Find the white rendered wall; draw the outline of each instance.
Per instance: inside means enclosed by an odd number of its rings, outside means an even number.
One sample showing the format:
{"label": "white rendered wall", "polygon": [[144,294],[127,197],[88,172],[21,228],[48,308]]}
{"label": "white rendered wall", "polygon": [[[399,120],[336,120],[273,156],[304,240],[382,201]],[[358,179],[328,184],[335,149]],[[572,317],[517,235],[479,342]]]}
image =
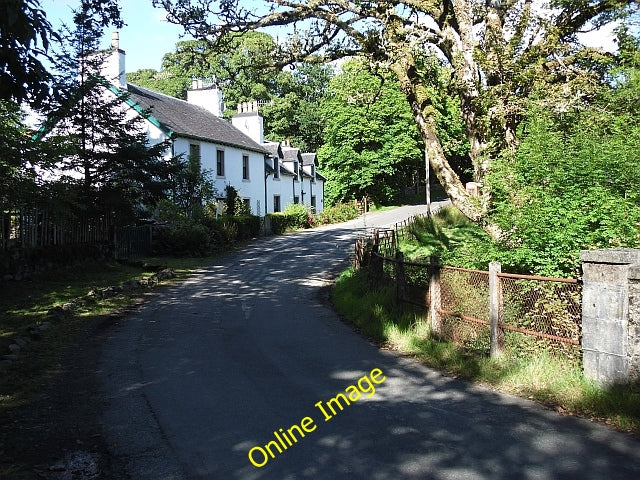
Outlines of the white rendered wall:
{"label": "white rendered wall", "polygon": [[[174,141],[174,154],[184,153],[187,157],[190,144],[200,144],[201,166],[203,170],[209,170],[212,174],[217,196],[224,197],[226,185],[231,185],[236,188],[241,198],[250,200],[251,213],[255,215],[258,213],[258,204],[260,208],[260,214],[264,216],[264,155],[259,153],[228,146],[218,145],[206,142],[180,138]],[[217,176],[216,172],[217,154],[218,149],[224,151],[224,176]],[[247,155],[249,159],[249,180],[243,180],[243,155]]]}

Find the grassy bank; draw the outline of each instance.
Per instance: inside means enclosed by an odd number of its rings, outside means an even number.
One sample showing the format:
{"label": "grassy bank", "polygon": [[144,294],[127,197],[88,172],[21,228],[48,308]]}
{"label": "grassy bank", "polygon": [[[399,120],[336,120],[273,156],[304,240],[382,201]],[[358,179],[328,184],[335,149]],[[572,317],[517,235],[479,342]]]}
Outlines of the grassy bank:
{"label": "grassy bank", "polygon": [[443,371],[449,375],[462,378],[500,390],[534,400],[560,412],[584,416],[604,422],[622,430],[640,434],[640,386],[618,386],[607,389],[598,387],[595,383],[584,378],[580,367],[561,358],[543,354],[528,357],[504,355],[495,360],[482,353],[466,350],[454,343],[435,340],[431,337],[428,323],[424,321],[425,312],[414,307],[396,303],[395,286],[381,287],[374,290],[369,288],[365,272],[349,269],[340,276],[333,289],[333,302],[338,312],[364,334],[382,346],[413,357],[425,364]]}

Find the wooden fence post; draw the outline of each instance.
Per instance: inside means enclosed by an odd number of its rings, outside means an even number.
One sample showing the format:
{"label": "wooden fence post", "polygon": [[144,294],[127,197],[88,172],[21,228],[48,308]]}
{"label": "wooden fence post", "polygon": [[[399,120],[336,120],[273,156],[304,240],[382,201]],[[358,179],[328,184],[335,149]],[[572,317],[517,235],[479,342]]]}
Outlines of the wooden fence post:
{"label": "wooden fence post", "polygon": [[369,266],[369,279],[371,284],[375,286],[379,285],[383,275],[384,267],[384,259],[379,253],[379,245],[373,245],[371,255]]}
{"label": "wooden fence post", "polygon": [[404,257],[403,253],[400,251],[396,251],[395,257],[396,259],[396,292],[397,300],[401,301],[405,298],[406,284]]}
{"label": "wooden fence post", "polygon": [[441,320],[439,312],[441,305],[440,272],[440,264],[438,256],[430,256],[430,273],[428,293],[429,317],[431,331],[431,335],[437,338],[441,335]]}
{"label": "wooden fence post", "polygon": [[489,303],[490,325],[490,356],[493,357],[499,356],[504,350],[504,332],[500,327],[502,316],[502,312],[503,300],[500,280],[497,274],[501,272],[501,264],[498,262],[490,262],[489,267]]}
{"label": "wooden fence post", "polygon": [[355,245],[354,250],[355,248],[354,257],[354,269],[358,271],[361,267],[363,259],[363,252],[364,248],[363,245],[363,241],[361,238],[357,238],[355,242]]}

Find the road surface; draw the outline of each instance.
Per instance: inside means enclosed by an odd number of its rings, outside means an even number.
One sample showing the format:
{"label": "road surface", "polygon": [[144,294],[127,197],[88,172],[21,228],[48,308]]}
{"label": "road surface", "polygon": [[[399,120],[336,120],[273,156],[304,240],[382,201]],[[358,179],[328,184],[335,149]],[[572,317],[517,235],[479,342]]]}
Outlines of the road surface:
{"label": "road surface", "polygon": [[558,415],[528,401],[486,390],[446,377],[411,360],[377,349],[338,318],[327,301],[327,288],[322,288],[347,263],[355,235],[366,227],[390,225],[411,215],[413,206],[396,210],[372,214],[349,223],[259,240],[190,277],[185,283],[168,287],[163,295],[121,322],[105,343],[101,361],[102,383],[106,400],[102,422],[114,469],[134,480],[221,479],[368,479],[636,479],[640,478],[640,442],[583,419]]}

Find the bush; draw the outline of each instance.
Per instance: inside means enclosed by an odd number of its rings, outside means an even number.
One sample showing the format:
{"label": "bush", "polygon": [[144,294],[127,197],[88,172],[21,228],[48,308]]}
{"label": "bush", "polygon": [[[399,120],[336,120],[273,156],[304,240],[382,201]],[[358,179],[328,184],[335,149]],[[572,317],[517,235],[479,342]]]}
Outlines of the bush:
{"label": "bush", "polygon": [[177,223],[159,233],[154,244],[154,253],[158,254],[182,256],[204,256],[209,253],[213,243],[210,231],[206,226],[191,220],[185,220]]}
{"label": "bush", "polygon": [[322,224],[327,224],[340,223],[359,217],[359,212],[354,203],[350,202],[351,203],[339,203],[323,210],[318,217],[318,222]]}
{"label": "bush", "polygon": [[267,214],[271,221],[271,229],[274,234],[280,234],[290,230],[310,228],[315,222],[314,216],[310,214],[305,206],[301,204],[291,204],[282,212]]}
{"label": "bush", "polygon": [[210,231],[215,244],[220,245],[227,245],[239,240],[245,240],[259,236],[260,232],[260,217],[248,215],[242,216],[221,216],[217,218],[207,218],[204,222]]}
{"label": "bush", "polygon": [[307,209],[304,205],[300,204],[289,204],[284,211],[283,214],[289,217],[289,228],[301,229],[308,228],[313,224]]}
{"label": "bush", "polygon": [[274,234],[281,234],[287,231],[289,223],[289,217],[281,212],[277,212],[279,213],[267,214],[268,218],[269,217],[271,225],[271,229]]}

